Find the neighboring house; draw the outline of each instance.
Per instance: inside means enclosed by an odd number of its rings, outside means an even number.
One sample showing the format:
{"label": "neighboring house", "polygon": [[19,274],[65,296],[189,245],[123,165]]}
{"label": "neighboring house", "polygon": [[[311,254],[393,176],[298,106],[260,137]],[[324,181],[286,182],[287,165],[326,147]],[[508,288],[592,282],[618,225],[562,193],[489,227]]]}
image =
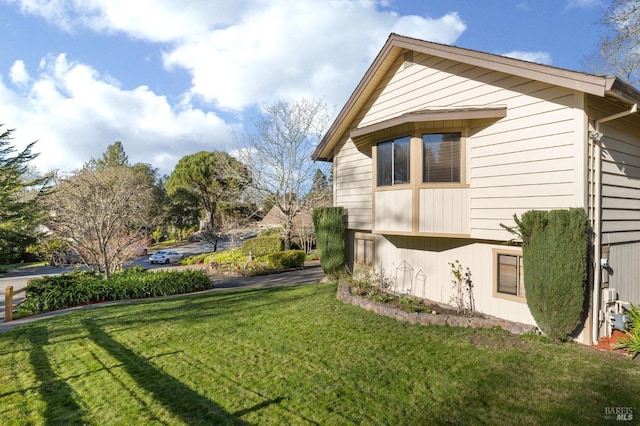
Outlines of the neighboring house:
{"label": "neighboring house", "polygon": [[[267,213],[258,223],[258,228],[272,228],[283,227],[286,223],[286,216],[277,206],[273,206]],[[313,226],[311,213],[308,209],[304,209],[295,216],[293,223],[294,228],[300,228],[311,227]]]}
{"label": "neighboring house", "polygon": [[640,303],[640,117],[636,110],[640,92],[616,78],[602,77],[392,34],[313,154],[315,160],[333,161],[335,205],[345,207],[350,266],[366,265],[384,270],[395,282],[396,289],[448,304],[453,293],[451,263],[457,261],[471,272],[476,311],[514,321],[535,325],[524,295],[521,249],[503,244],[514,237],[500,225],[514,226],[512,217],[533,209],[563,209],[580,206],[588,213],[594,233],[588,296],[589,312],[575,339],[588,344],[609,332],[606,311],[616,307],[614,288],[620,301]]}

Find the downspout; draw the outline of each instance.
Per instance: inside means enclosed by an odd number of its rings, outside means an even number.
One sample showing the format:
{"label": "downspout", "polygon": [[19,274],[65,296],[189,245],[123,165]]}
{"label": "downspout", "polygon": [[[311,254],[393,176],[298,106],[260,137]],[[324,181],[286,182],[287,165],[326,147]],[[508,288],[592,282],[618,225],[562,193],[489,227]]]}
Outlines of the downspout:
{"label": "downspout", "polygon": [[594,270],[594,279],[592,299],[593,300],[592,325],[592,340],[593,344],[597,344],[599,340],[601,315],[600,299],[602,274],[601,255],[602,235],[601,237],[602,219],[602,150],[600,124],[621,118],[637,112],[638,108],[638,104],[633,104],[630,110],[625,111],[595,120],[595,131],[589,136],[594,145],[593,159],[595,163],[594,190],[594,207],[593,228],[594,260],[593,264]]}

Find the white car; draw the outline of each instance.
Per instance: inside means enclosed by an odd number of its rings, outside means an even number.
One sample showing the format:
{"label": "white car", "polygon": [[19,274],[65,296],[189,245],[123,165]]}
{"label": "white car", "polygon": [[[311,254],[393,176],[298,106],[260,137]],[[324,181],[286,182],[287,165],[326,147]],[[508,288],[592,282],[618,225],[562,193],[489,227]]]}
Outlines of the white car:
{"label": "white car", "polygon": [[150,263],[154,264],[155,263],[168,264],[172,262],[178,262],[184,256],[174,251],[166,250],[161,250],[151,255],[149,258]]}

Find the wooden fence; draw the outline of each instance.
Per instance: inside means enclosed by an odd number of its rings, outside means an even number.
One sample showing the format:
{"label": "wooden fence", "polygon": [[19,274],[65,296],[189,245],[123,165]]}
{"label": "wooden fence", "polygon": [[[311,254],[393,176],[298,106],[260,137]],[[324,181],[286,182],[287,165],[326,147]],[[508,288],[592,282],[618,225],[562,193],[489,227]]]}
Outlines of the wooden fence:
{"label": "wooden fence", "polygon": [[26,287],[16,291],[13,290],[13,286],[7,286],[5,289],[5,311],[4,322],[8,322],[12,321],[13,317],[13,312],[14,308],[18,306],[19,304],[14,305],[13,301],[14,295],[22,293],[26,291]]}

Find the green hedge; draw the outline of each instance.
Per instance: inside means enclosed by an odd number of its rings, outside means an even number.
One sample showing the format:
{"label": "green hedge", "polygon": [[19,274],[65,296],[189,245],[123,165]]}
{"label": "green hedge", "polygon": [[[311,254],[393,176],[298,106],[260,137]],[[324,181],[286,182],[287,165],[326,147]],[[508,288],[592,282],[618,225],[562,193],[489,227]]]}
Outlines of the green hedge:
{"label": "green hedge", "polygon": [[282,251],[283,245],[281,238],[274,236],[266,236],[262,237],[257,237],[244,241],[241,248],[242,252],[247,256],[250,254],[256,258],[270,255],[272,253]]}
{"label": "green hedge", "polygon": [[306,253],[301,250],[287,250],[289,251],[284,251],[272,253],[268,256],[268,260],[272,267],[276,269],[288,269],[299,268],[304,267],[304,263],[306,258]]}
{"label": "green hedge", "polygon": [[326,275],[335,276],[343,272],[346,266],[346,233],[344,221],[344,208],[340,207],[327,207],[325,208],[317,208],[313,210],[312,218],[316,237],[316,243],[321,265]]}
{"label": "green hedge", "polygon": [[210,258],[208,262],[214,262],[220,264],[242,262],[247,260],[247,255],[237,248],[234,248],[229,250],[213,254]]}
{"label": "green hedge", "polygon": [[75,306],[107,301],[171,295],[204,290],[214,287],[205,272],[192,270],[182,271],[164,271],[150,272],[142,268],[133,268],[120,272],[114,273],[108,281],[101,275],[90,272],[76,272],[55,276],[49,276],[29,281],[25,301],[19,308],[17,316],[22,316],[63,309]]}
{"label": "green hedge", "polygon": [[586,292],[588,253],[588,219],[583,209],[575,208],[566,210],[538,211],[534,210],[525,212],[520,221],[514,216],[522,242],[524,269],[524,282],[528,306],[539,328],[552,339],[561,341],[566,340],[581,322]]}

